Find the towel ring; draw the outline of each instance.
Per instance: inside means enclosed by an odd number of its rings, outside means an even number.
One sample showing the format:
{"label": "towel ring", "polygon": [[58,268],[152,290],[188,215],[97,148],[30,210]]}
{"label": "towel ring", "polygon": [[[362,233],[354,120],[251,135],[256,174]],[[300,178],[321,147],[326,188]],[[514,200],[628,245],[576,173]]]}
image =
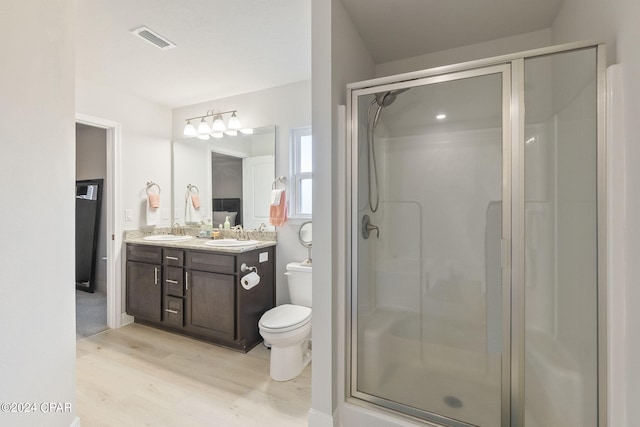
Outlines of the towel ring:
{"label": "towel ring", "polygon": [[286,177],[282,176],[278,176],[272,183],[272,190],[276,189],[277,184],[280,183],[286,186]]}
{"label": "towel ring", "polygon": [[151,188],[156,187],[157,187],[157,194],[161,194],[161,190],[158,184],[154,183],[153,181],[149,181],[146,185],[146,192],[148,195],[152,194],[150,191]]}
{"label": "towel ring", "polygon": [[195,190],[195,193],[193,194],[199,194],[199,190],[197,186],[189,184],[187,186],[187,190],[191,193],[193,193],[193,190]]}

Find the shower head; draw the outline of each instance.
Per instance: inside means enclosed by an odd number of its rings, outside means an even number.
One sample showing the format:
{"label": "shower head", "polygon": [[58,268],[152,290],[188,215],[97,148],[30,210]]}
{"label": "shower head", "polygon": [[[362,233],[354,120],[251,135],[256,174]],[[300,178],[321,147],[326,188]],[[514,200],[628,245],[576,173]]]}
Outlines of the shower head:
{"label": "shower head", "polygon": [[375,98],[376,103],[381,107],[386,107],[392,104],[395,100],[397,95],[408,90],[409,88],[401,89],[391,91],[376,93]]}
{"label": "shower head", "polygon": [[375,102],[378,106],[374,118],[372,127],[374,130],[377,125],[382,108],[386,107],[392,104],[395,100],[398,94],[399,94],[410,89],[408,88],[376,93],[374,99],[371,103],[372,106]]}

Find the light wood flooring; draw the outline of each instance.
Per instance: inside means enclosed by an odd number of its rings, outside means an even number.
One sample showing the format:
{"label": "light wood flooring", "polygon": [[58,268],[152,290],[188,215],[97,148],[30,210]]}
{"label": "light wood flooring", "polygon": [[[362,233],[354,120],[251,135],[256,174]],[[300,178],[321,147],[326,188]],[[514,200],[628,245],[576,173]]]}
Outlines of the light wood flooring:
{"label": "light wood flooring", "polygon": [[309,365],[294,381],[276,382],[269,378],[269,351],[261,344],[245,354],[141,325],[132,324],[116,330],[109,330],[77,341],[77,410],[82,427],[107,426],[190,426],[295,427],[306,426],[311,397],[311,369]]}

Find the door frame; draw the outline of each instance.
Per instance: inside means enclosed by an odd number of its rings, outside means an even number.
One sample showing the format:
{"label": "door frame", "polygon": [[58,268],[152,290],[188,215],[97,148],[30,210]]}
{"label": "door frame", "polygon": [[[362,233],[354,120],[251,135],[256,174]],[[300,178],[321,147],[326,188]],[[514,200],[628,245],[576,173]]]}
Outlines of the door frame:
{"label": "door frame", "polygon": [[116,329],[122,326],[125,322],[122,315],[122,285],[121,262],[122,228],[116,212],[120,212],[121,184],[121,124],[117,122],[76,112],[76,123],[90,126],[106,130],[106,168],[107,172],[105,181],[106,191],[104,192],[106,204],[107,262],[107,326],[112,329]]}
{"label": "door frame", "polygon": [[[502,261],[501,284],[502,297],[499,303],[502,308],[501,324],[502,328],[502,358],[500,366],[500,417],[502,425],[507,425],[511,417],[511,377],[512,361],[511,320],[512,272],[516,271],[512,261],[510,249],[514,233],[512,227],[513,216],[511,211],[513,194],[512,187],[521,185],[514,179],[520,175],[520,170],[516,167],[512,170],[512,148],[511,139],[513,130],[512,79],[512,65],[508,62],[445,72],[413,79],[354,88],[350,92],[348,109],[351,115],[351,123],[358,123],[358,118],[362,117],[358,107],[358,97],[388,91],[421,87],[498,74],[501,78],[501,106],[502,128],[500,133],[501,145],[501,188],[502,194],[501,257]],[[470,426],[471,424],[456,421],[439,414],[414,408],[357,390],[358,324],[356,315],[359,302],[353,284],[358,283],[358,270],[352,267],[347,282],[352,284],[347,291],[348,324],[347,331],[347,400],[353,402],[359,400],[416,417],[427,422],[440,423],[451,423],[461,426]],[[359,200],[359,186],[356,179],[352,179],[347,190],[350,195],[351,205],[348,209],[349,220],[351,224],[349,251],[350,255],[348,263],[353,266],[359,251],[357,245],[360,229],[358,206],[355,200]],[[352,176],[359,176],[358,154],[359,126],[351,126],[347,151],[350,155],[348,161]]]}

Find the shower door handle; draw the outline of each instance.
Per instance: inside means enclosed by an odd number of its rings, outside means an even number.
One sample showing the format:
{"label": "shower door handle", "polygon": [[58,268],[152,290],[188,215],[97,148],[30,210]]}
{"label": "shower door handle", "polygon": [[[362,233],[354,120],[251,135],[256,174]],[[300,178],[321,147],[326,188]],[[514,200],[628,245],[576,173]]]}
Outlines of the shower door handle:
{"label": "shower door handle", "polygon": [[369,238],[371,231],[375,230],[376,232],[376,238],[379,238],[380,231],[378,226],[375,225],[370,222],[370,218],[369,215],[364,215],[362,222],[362,235],[365,240]]}

